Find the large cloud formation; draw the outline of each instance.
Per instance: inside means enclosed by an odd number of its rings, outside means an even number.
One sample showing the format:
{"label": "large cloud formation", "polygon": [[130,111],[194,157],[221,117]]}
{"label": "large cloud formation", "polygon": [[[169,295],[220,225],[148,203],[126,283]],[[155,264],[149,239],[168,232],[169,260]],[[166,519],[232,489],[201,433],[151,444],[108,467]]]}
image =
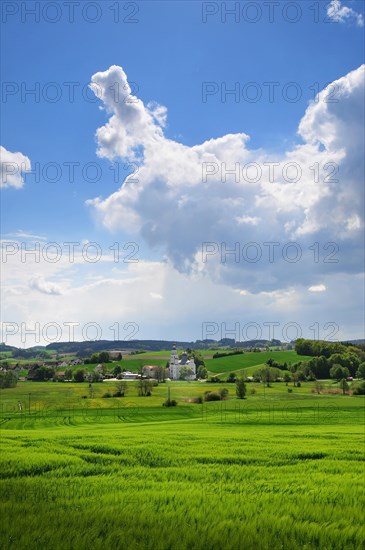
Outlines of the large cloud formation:
{"label": "large cloud formation", "polygon": [[[249,137],[244,133],[230,134],[189,147],[165,137],[163,129],[166,118],[166,108],[156,104],[145,104],[133,95],[122,67],[113,66],[92,76],[91,87],[102,101],[110,120],[97,130],[98,156],[113,160],[118,159],[134,163],[139,169],[125,179],[121,187],[108,197],[88,201],[105,227],[112,231],[127,231],[142,236],[149,246],[160,249],[180,272],[205,272],[215,280],[251,292],[270,291],[296,285],[324,285],[326,276],[336,273],[358,273],[362,271],[361,256],[364,221],[363,216],[364,133],[362,125],[364,106],[364,65],[334,82],[319,94],[308,107],[297,129],[302,143],[276,157],[263,149],[255,150],[248,147]],[[285,249],[287,242],[296,242],[302,254],[300,261],[292,261],[294,249]],[[201,250],[208,250],[203,243],[217,243],[210,246],[211,255],[205,258]],[[224,255],[225,246],[228,250],[235,249],[239,256],[232,254]],[[256,243],[256,247],[245,249],[246,243]],[[269,254],[270,246],[264,243],[278,243]]]}

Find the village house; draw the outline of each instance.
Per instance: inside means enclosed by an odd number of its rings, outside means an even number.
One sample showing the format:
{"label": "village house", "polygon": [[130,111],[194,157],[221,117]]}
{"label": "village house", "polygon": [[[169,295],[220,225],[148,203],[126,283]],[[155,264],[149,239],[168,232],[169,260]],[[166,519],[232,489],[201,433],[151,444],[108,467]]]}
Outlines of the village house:
{"label": "village house", "polygon": [[119,359],[119,357],[123,356],[123,353],[125,353],[125,350],[108,350],[109,355],[110,359],[115,360],[115,359]]}
{"label": "village house", "polygon": [[156,379],[160,381],[165,381],[169,376],[169,368],[165,366],[153,365],[145,365],[142,370],[142,376],[148,378]]}
{"label": "village house", "polygon": [[157,374],[158,370],[160,367],[156,365],[150,365],[152,366],[146,365],[145,365],[142,370],[143,376],[147,377],[148,378],[158,378]]}
{"label": "village house", "polygon": [[122,373],[122,378],[126,380],[135,380],[141,377],[140,376],[140,375],[136,373],[133,373],[129,371],[126,371]]}

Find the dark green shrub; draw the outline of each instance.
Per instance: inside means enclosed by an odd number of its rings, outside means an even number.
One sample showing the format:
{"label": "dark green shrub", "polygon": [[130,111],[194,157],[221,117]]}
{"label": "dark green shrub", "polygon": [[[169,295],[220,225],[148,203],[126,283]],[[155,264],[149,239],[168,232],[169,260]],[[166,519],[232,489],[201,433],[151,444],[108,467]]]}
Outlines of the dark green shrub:
{"label": "dark green shrub", "polygon": [[193,398],[192,402],[198,404],[202,404],[203,402],[203,398],[202,396],[198,396],[198,397]]}
{"label": "dark green shrub", "polygon": [[16,386],[17,384],[17,378],[16,374],[10,371],[8,372],[4,372],[0,373],[0,387],[1,389],[6,388],[12,388]]}
{"label": "dark green shrub", "polygon": [[365,382],[362,382],[353,389],[353,395],[365,395]]}
{"label": "dark green shrub", "polygon": [[163,406],[168,407],[173,407],[177,406],[177,401],[173,399],[166,399],[163,404]]}
{"label": "dark green shrub", "polygon": [[204,399],[206,401],[217,401],[221,400],[221,396],[217,393],[216,392],[208,391],[209,392],[205,392]]}

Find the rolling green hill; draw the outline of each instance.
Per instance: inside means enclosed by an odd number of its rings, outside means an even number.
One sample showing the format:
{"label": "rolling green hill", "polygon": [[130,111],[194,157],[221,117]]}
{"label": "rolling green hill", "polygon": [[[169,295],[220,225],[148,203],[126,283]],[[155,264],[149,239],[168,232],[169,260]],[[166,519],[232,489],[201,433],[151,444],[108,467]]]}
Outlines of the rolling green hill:
{"label": "rolling green hill", "polygon": [[250,352],[240,355],[229,356],[215,359],[208,359],[205,361],[208,371],[216,374],[227,373],[243,369],[247,367],[260,366],[270,358],[271,358],[278,362],[294,363],[298,361],[308,361],[312,357],[299,355],[294,351],[277,351],[273,352]]}

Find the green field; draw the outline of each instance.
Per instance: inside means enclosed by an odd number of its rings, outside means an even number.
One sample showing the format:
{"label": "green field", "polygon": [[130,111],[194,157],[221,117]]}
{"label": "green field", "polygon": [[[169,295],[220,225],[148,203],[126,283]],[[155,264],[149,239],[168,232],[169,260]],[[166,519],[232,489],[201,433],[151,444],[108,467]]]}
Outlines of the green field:
{"label": "green field", "polygon": [[[364,506],[364,398],[330,393],[337,386],[328,380],[322,395],[313,394],[313,383],[307,382],[289,392],[285,383],[274,383],[270,389],[260,384],[248,384],[247,400],[235,399],[235,385],[198,382],[171,382],[171,397],[178,400],[178,407],[161,407],[167,395],[167,383],[155,388],[151,397],[138,397],[134,381],[130,383],[126,398],[103,398],[104,391],[116,389],[114,381],[93,384],[93,398],[89,398],[89,384],[20,382],[16,388],[1,391],[1,467],[0,471],[1,503],[1,548],[28,549],[199,549],[360,549],[365,541],[365,531],[362,523]],[[230,391],[227,401],[192,404],[189,399],[208,390],[216,391],[221,386]]]}
{"label": "green field", "polygon": [[[245,352],[244,354],[236,355],[213,359],[214,350],[202,350],[201,354],[204,358],[208,372],[212,375],[222,375],[225,377],[231,372],[239,373],[244,370],[244,375],[252,375],[258,368],[262,367],[267,360],[271,358],[278,362],[294,363],[298,361],[305,361],[311,358],[307,356],[300,356],[294,351]],[[132,355],[125,355],[122,360],[116,360],[105,364],[107,370],[111,372],[115,366],[120,365],[122,369],[134,372],[140,372],[143,366],[148,365],[156,365],[165,366],[170,359],[171,351],[167,350],[158,352],[148,352]],[[24,360],[9,359],[9,364],[27,365],[33,363],[37,363],[37,360]],[[81,365],[71,366],[73,371],[81,368],[91,373],[95,368],[96,364]],[[75,359],[73,355],[67,359]],[[66,370],[63,367],[56,370]],[[21,377],[25,374],[21,372]],[[224,350],[218,350],[224,353]]]}
{"label": "green field", "polygon": [[261,366],[270,358],[271,358],[278,362],[287,362],[288,364],[311,359],[311,357],[298,355],[295,351],[277,351],[271,352],[248,352],[241,355],[235,355],[213,359],[208,359],[205,361],[208,371],[216,374],[220,374],[232,372],[244,369],[258,365]]}
{"label": "green field", "polygon": [[[118,364],[122,369],[133,372],[139,373],[143,367],[147,365],[149,366],[156,365],[165,366],[167,362],[167,359],[160,358],[143,358],[139,355],[135,355],[126,357],[121,360],[117,360],[103,364],[110,373]],[[96,364],[86,364],[84,365],[71,366],[72,370],[82,369],[91,372],[95,370]]]}
{"label": "green field", "polygon": [[[151,357],[162,357],[165,359],[169,359],[171,354],[171,350],[164,350],[162,351],[150,351],[133,355],[126,356],[126,360],[127,359],[134,357],[148,358]],[[229,351],[221,348],[215,350],[213,349],[203,350],[199,350],[199,354],[205,357],[211,358],[214,353],[219,352],[223,353]],[[185,350],[181,349],[178,349],[177,352],[181,353]]]}
{"label": "green field", "polygon": [[119,364],[122,368],[126,368],[128,370],[132,372],[139,372],[142,367],[146,365],[158,365],[165,366],[168,359],[160,358],[162,359],[156,358],[143,358],[142,355],[133,355],[121,361],[117,361],[116,363],[112,364],[107,364],[108,368],[113,368],[114,364]]}
{"label": "green field", "polygon": [[[307,361],[312,357],[306,356],[300,356],[294,351],[245,352],[244,354],[234,355],[213,359],[212,356],[215,351],[207,350],[202,353],[205,361],[206,367],[211,374],[218,374],[227,375],[231,372],[236,372],[245,369],[245,375],[252,374],[256,369],[250,369],[246,371],[247,367],[255,367],[260,368],[270,357],[278,362],[294,363],[298,361]],[[170,351],[162,351],[160,352],[148,352],[141,354],[126,356],[119,362],[106,364],[108,368],[112,369],[115,364],[119,364],[123,367],[133,372],[137,372],[145,365],[165,365],[170,357]]]}

